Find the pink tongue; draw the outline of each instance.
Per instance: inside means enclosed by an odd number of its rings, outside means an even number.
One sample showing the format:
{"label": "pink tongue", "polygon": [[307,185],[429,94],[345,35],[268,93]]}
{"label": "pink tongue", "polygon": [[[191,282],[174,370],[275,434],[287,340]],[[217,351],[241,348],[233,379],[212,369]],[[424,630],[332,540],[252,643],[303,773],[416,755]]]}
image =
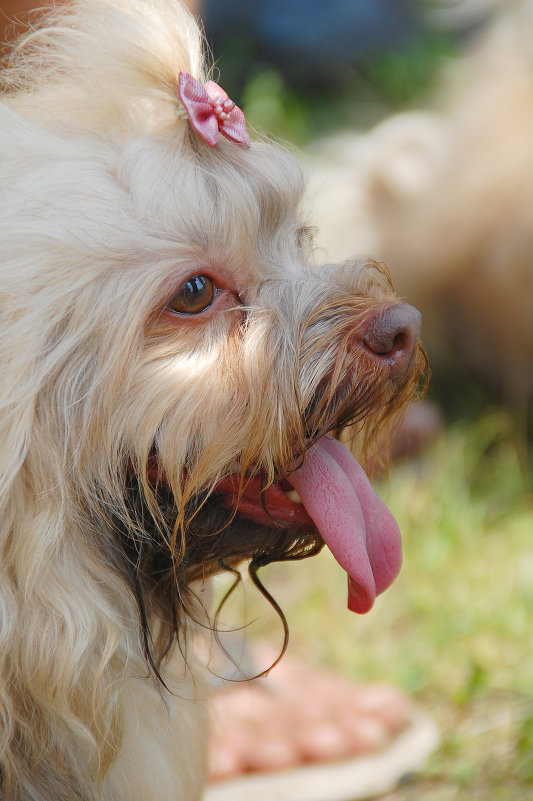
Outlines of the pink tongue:
{"label": "pink tongue", "polygon": [[309,515],[336,559],[348,574],[348,608],[354,612],[365,613],[372,608],[376,596],[385,590],[397,576],[401,566],[401,538],[397,524],[390,512],[373,489],[364,471],[348,449],[338,441],[326,435],[308,451],[301,467],[290,475],[290,482],[298,492]]}

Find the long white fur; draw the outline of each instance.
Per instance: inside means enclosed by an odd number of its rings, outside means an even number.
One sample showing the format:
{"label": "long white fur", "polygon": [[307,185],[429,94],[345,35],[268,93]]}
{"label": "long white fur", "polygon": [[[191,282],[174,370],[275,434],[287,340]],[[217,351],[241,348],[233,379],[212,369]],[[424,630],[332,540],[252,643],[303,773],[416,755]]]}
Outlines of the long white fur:
{"label": "long white fur", "polygon": [[[52,23],[26,42],[17,68],[2,74],[7,92],[0,107],[1,377],[0,668],[0,746],[3,778],[14,799],[160,799],[192,801],[202,793],[205,734],[202,690],[187,667],[167,668],[165,679],[176,695],[164,697],[149,679],[138,635],[137,606],[127,586],[99,560],[77,516],[71,493],[86,471],[85,461],[95,455],[101,464],[114,464],[121,431],[101,432],[94,421],[107,419],[128,378],[127,366],[138,358],[146,317],[179,260],[177,228],[189,222],[160,214],[173,184],[154,180],[165,157],[171,168],[186,126],[174,126],[175,101],[169,85],[181,69],[203,76],[200,36],[192,18],[177,3],[163,2],[80,3],[67,12],[60,28]],[[40,760],[51,779],[38,788],[28,781],[22,759],[14,754],[13,735],[21,725],[33,727],[34,750],[26,756],[34,763]],[[166,142],[152,144],[147,138],[157,127],[173,129]],[[185,187],[183,193],[195,199],[197,189]],[[98,342],[100,325],[107,331],[105,341]],[[88,498],[99,490],[86,486]],[[173,229],[172,244],[165,237]]]}
{"label": "long white fur", "polygon": [[[260,464],[267,479],[292,462],[295,442],[303,442],[302,410],[309,406],[324,375],[346,376],[335,342],[341,342],[353,362],[351,332],[368,308],[394,296],[380,272],[364,263],[310,266],[297,215],[303,179],[290,154],[266,142],[255,141],[249,151],[223,139],[210,151],[179,113],[177,86],[180,70],[207,79],[199,30],[188,12],[172,0],[75,0],[22,40],[0,78],[3,89],[0,106],[0,779],[8,801],[194,801],[201,796],[204,768],[205,717],[202,678],[186,648],[187,623],[180,628],[182,640],[160,666],[169,694],[151,676],[140,631],[138,602],[120,567],[123,557],[110,521],[127,519],[124,498],[125,470],[134,471],[150,505],[154,499],[147,468],[154,448],[178,507],[237,469]],[[198,323],[165,319],[164,307],[185,278],[209,269],[227,277],[235,299]],[[377,408],[405,404],[413,388],[401,395],[386,383]],[[301,363],[298,350],[302,329],[311,332],[307,358]],[[369,367],[360,385],[370,388],[380,371]]]}

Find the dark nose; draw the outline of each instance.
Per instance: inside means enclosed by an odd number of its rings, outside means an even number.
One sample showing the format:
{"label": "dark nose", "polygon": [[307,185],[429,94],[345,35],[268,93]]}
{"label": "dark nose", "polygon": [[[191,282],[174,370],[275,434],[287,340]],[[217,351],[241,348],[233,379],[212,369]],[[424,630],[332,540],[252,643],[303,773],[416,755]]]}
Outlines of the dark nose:
{"label": "dark nose", "polygon": [[421,313],[414,307],[405,303],[399,303],[380,312],[371,320],[363,337],[363,341],[371,352],[390,365],[390,378],[399,378],[405,375],[412,363],[417,349],[421,323]]}

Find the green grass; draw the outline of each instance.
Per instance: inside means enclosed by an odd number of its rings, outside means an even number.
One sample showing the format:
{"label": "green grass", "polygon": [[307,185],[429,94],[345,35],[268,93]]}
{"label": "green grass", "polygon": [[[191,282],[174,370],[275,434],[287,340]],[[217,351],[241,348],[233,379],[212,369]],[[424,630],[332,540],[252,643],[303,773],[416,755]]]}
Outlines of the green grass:
{"label": "green grass", "polygon": [[242,106],[249,124],[278,138],[303,145],[316,138],[344,129],[362,130],[375,124],[393,112],[407,109],[424,103],[434,87],[443,64],[457,51],[457,43],[452,36],[425,31],[400,47],[379,53],[356,66],[347,68],[344,74],[325,85],[294,85],[274,66],[254,60],[254,55],[247,44],[240,40],[227,48],[216,64],[223,76],[225,90]]}
{"label": "green grass", "polygon": [[[426,801],[525,801],[533,796],[533,498],[528,490],[509,421],[502,413],[492,413],[471,426],[457,424],[446,431],[427,454],[415,462],[394,468],[389,480],[380,483],[379,490],[398,519],[404,536],[404,567],[398,580],[367,616],[357,617],[346,610],[346,576],[327,552],[300,564],[274,566],[263,571],[263,579],[286,613],[291,631],[290,653],[311,663],[332,668],[358,680],[391,682],[403,688],[436,717],[442,730],[442,744],[422,775],[388,796],[387,801],[419,799]],[[270,643],[282,640],[280,623],[252,589],[247,589],[247,619],[256,618],[248,636],[268,636]]]}

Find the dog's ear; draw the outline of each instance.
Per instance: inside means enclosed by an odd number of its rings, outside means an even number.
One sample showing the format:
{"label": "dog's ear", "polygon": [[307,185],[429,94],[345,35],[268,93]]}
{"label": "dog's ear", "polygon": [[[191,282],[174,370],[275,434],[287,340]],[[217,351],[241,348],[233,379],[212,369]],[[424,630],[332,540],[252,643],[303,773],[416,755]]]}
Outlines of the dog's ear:
{"label": "dog's ear", "polygon": [[195,20],[185,7],[171,0],[156,3],[139,0],[95,0],[91,4],[74,0],[67,5],[59,7],[39,18],[34,29],[15,44],[0,76],[0,85],[22,108],[26,107],[48,125],[80,127],[93,133],[115,131],[147,133],[174,125],[185,130],[186,125],[177,115],[179,107],[178,85],[180,72],[189,72],[204,81],[207,77],[204,61],[202,35]]}

